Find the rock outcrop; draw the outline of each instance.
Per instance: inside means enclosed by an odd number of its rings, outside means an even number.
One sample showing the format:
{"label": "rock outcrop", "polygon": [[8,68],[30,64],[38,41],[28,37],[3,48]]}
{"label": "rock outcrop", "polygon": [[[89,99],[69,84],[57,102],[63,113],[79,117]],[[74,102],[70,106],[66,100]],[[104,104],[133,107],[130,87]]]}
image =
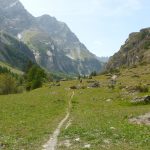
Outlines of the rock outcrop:
{"label": "rock outcrop", "polygon": [[107,70],[116,69],[123,67],[131,67],[136,65],[150,63],[150,28],[148,28],[140,30],[140,32],[131,33],[126,41],[124,45],[122,45],[119,51],[110,58],[108,64],[107,62],[106,68]]}

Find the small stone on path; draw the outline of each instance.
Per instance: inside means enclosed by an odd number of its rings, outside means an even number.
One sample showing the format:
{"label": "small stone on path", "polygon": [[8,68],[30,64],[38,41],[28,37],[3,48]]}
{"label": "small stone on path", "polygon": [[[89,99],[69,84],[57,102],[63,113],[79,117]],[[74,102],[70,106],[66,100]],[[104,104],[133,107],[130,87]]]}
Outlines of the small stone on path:
{"label": "small stone on path", "polygon": [[88,149],[92,146],[90,144],[86,144],[87,145],[83,145],[85,146],[83,147]]}

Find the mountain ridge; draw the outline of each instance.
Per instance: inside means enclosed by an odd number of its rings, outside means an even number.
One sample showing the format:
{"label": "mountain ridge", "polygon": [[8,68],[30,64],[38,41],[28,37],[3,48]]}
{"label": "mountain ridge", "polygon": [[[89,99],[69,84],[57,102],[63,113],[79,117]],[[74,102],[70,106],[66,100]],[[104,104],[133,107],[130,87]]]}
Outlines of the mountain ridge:
{"label": "mountain ridge", "polygon": [[[1,3],[3,3],[3,7],[0,7],[0,13],[1,11],[0,19],[1,17],[0,29],[16,37],[27,45],[31,50],[35,57],[37,63],[42,67],[50,71],[58,71],[67,73],[78,74],[89,74],[93,71],[100,72],[102,65],[95,55],[90,52],[79,40],[76,36],[69,28],[65,23],[59,21],[55,18],[48,15],[43,15],[39,17],[35,17],[30,14],[24,7],[19,0],[8,0],[4,1],[0,0]],[[7,5],[7,10],[6,8]]]}

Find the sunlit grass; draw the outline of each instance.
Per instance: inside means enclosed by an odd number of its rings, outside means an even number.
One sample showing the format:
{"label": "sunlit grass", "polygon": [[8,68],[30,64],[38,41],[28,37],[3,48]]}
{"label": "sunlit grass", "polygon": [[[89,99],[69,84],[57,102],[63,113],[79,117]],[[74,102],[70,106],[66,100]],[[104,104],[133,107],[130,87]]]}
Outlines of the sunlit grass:
{"label": "sunlit grass", "polygon": [[41,149],[42,144],[49,138],[49,134],[52,133],[58,123],[65,115],[67,104],[67,93],[62,89],[57,88],[57,92],[55,88],[42,88],[31,92],[15,95],[4,96],[0,96],[0,145],[5,149],[10,150],[14,149],[17,150],[24,149],[31,150],[36,149]]}
{"label": "sunlit grass", "polygon": [[[100,88],[91,88],[75,90],[75,95],[72,100],[72,105],[70,117],[71,124],[67,129],[63,128],[58,143],[59,150],[77,150],[84,149],[85,144],[90,144],[90,150],[123,150],[121,149],[130,150],[149,150],[150,146],[150,126],[142,125],[134,125],[129,123],[129,118],[150,112],[150,105],[138,104],[140,105],[134,105],[130,102],[133,98],[138,96],[149,95],[150,92],[146,93],[131,92],[126,90],[126,87],[134,86],[141,84],[149,86],[149,77],[150,73],[149,66],[141,66],[138,68],[126,69],[122,70],[118,76],[116,85],[114,89],[107,88],[111,77],[107,75],[98,76],[92,79],[100,81]],[[0,144],[3,149],[9,150],[16,149],[34,150],[42,149],[42,145],[49,139],[49,134],[53,133],[60,121],[65,115],[68,105],[68,101],[73,91],[68,89],[70,86],[82,84],[77,81],[71,81],[61,82],[59,87],[51,87],[50,89],[48,84],[44,85],[48,87],[35,90],[31,92],[21,94],[4,96],[0,96]],[[68,139],[71,145],[68,149],[63,143]],[[87,86],[87,80],[83,80],[82,85]],[[120,88],[120,84],[124,86],[124,89]],[[75,141],[78,137],[80,141]]]}
{"label": "sunlit grass", "polygon": [[[119,89],[120,83],[126,86],[133,86],[138,84],[142,81],[144,82],[141,84],[148,84],[150,75],[150,71],[148,67],[142,67],[140,68],[136,68],[129,70],[122,70],[120,75],[117,80],[117,84],[114,89],[109,89],[108,86],[110,78],[106,75],[96,77],[95,79],[99,80],[101,84],[101,88],[96,89],[92,89],[76,90],[74,99],[72,101],[71,124],[68,128],[63,130],[59,138],[60,142],[59,149],[62,150],[75,150],[86,149],[83,147],[87,144],[90,144],[90,150],[125,150],[150,150],[150,126],[142,125],[134,125],[129,123],[129,118],[150,112],[150,105],[133,105],[130,101],[135,97],[150,94],[150,93],[129,93],[131,92],[124,89]],[[67,148],[68,147],[61,143],[65,143],[65,140],[69,140],[71,146]],[[133,75],[140,75],[140,80],[134,78]],[[79,142],[74,140],[80,138]],[[82,84],[86,84],[86,80],[85,82]],[[121,75],[124,74],[124,76]]]}

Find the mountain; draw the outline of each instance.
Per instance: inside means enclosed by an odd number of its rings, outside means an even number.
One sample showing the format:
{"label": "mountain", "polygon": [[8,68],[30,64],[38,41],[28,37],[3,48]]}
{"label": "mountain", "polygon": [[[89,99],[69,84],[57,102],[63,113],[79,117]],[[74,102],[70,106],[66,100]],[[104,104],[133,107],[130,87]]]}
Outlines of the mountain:
{"label": "mountain", "polygon": [[131,67],[135,65],[145,64],[150,63],[150,28],[146,28],[141,30],[139,31],[141,32],[135,32],[130,34],[128,39],[126,40],[125,44],[121,46],[120,50],[110,58],[108,63],[107,64],[106,69],[110,70],[111,69],[115,69],[123,67]]}
{"label": "mountain", "polygon": [[33,54],[27,46],[23,43],[18,41],[18,40],[11,36],[5,33],[1,32],[0,33],[0,61],[11,65],[12,66],[17,68],[21,70],[24,70],[29,61],[33,61],[31,62],[35,63],[35,59]]}
{"label": "mountain", "polygon": [[22,5],[19,0],[0,0],[1,5],[0,6],[0,29],[14,36],[23,42],[27,45],[34,55],[37,63],[42,67],[50,71],[62,72],[66,73],[77,74],[88,74],[94,71],[98,72],[102,69],[102,65],[95,55],[88,51],[86,47],[79,40],[73,32],[69,28],[65,23],[59,21],[55,18],[48,15],[44,15],[39,17],[33,17]]}
{"label": "mountain", "polygon": [[97,57],[100,62],[107,63],[109,59],[109,57]]}
{"label": "mountain", "polygon": [[31,27],[35,24],[35,20],[33,16],[25,10],[23,6],[19,1],[20,0],[0,0],[0,21],[0,29],[6,31],[11,34],[17,36],[18,33],[22,32],[22,31]]}

